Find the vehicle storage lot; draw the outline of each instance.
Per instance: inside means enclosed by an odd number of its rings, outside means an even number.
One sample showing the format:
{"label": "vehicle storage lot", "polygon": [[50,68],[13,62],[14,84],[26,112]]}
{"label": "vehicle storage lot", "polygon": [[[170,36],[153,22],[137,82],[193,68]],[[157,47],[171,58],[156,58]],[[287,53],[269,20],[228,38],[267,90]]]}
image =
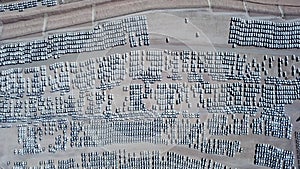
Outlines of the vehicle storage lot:
{"label": "vehicle storage lot", "polygon": [[[246,47],[241,47],[233,48],[227,44],[230,19],[232,16],[236,16],[249,19],[250,17],[241,12],[234,13],[226,12],[214,12],[205,8],[208,4],[205,2],[198,4],[194,0],[192,5],[187,5],[182,1],[177,2],[182,4],[177,8],[198,6],[204,8],[198,9],[179,9],[141,12],[129,15],[135,15],[142,14],[147,16],[149,28],[150,40],[150,46],[144,46],[130,49],[129,45],[121,46],[103,51],[89,52],[78,54],[71,54],[63,56],[58,60],[53,59],[22,65],[20,67],[38,66],[43,64],[48,65],[60,61],[81,61],[111,54],[129,52],[132,50],[166,50],[180,51],[184,50],[207,51],[222,51],[235,52],[248,55],[248,59],[256,58],[258,63],[263,61],[263,55],[276,56],[275,57],[296,54],[300,51],[296,49],[284,50],[274,50],[262,48]],[[133,13],[137,11],[147,10],[158,7],[150,3],[144,6],[142,1],[127,2],[123,1],[119,2],[110,2],[119,4],[122,10],[115,12],[110,6],[111,4],[103,1],[103,4],[96,5],[92,7],[93,1],[88,1],[86,6],[80,7],[80,14],[74,6],[81,6],[78,2],[69,4],[68,8],[67,17],[63,17],[65,14],[59,12],[64,6],[53,7],[53,14],[50,8],[33,11],[23,12],[31,16],[26,21],[10,22],[10,18],[17,17],[12,15],[0,16],[4,22],[3,32],[1,38],[6,40],[2,42],[19,40],[26,37],[26,40],[42,38],[42,28],[46,25],[45,34],[56,32],[64,32],[68,31],[70,26],[74,29],[91,29],[99,20],[106,19],[105,21],[114,20],[125,16],[118,16],[127,13]],[[194,158],[199,159],[203,157],[217,161],[231,167],[244,168],[265,168],[253,165],[254,149],[256,143],[267,143],[287,150],[296,152],[295,147],[295,141],[294,137],[290,140],[250,134],[246,136],[210,136],[210,138],[226,139],[237,140],[241,141],[241,145],[245,151],[233,158],[202,153],[196,150],[181,146],[167,145],[143,144],[119,144],[109,145],[99,148],[86,148],[74,149],[55,154],[47,153],[37,157],[31,158],[33,156],[13,156],[13,148],[20,148],[17,142],[17,128],[8,129],[0,130],[2,136],[7,135],[7,137],[0,137],[1,147],[8,147],[4,151],[0,151],[0,161],[15,161],[28,160],[29,164],[36,165],[38,160],[55,159],[59,159],[69,157],[73,157],[80,162],[80,152],[86,152],[97,151],[101,152],[107,150],[112,151],[126,148],[127,152],[132,152],[148,150],[160,150],[164,152],[170,150]],[[286,106],[286,113],[291,117],[291,121],[295,130],[299,130],[299,124],[295,121],[298,117],[299,101],[295,101],[293,105]],[[276,21],[282,21],[277,12],[274,16],[262,17],[262,19],[268,19]],[[200,121],[206,121],[210,116],[204,109],[200,109],[203,116]],[[162,4],[161,6],[167,8],[174,8],[168,2],[161,0]],[[37,17],[38,13],[43,11],[49,12],[49,16]],[[46,137],[46,145],[53,142],[53,137]],[[19,67],[19,65],[0,67],[1,70],[13,67]],[[133,5],[137,8],[128,12],[127,8]],[[131,84],[132,80],[126,79],[123,84]],[[120,90],[111,90],[118,96]],[[270,69],[270,74],[276,76],[275,67],[273,73]],[[170,39],[170,43],[166,43],[166,38]],[[189,111],[197,111],[200,110],[196,108]],[[114,104],[121,106],[122,102]],[[108,5],[103,10],[103,5]],[[199,33],[199,37],[196,37],[196,33]],[[184,22],[187,17],[188,23]],[[5,163],[0,166],[6,167]],[[71,17],[74,13],[76,17]],[[262,15],[261,11],[257,14]],[[165,83],[170,81],[161,81]],[[71,4],[75,5],[70,8]],[[265,8],[261,10],[269,10]]]}
{"label": "vehicle storage lot", "polygon": [[[280,56],[291,55],[300,51],[295,49],[289,50],[273,50],[261,48],[243,47],[232,48],[227,44],[230,16],[239,16],[243,18],[250,18],[243,13],[227,13],[225,12],[215,13],[205,9],[194,9],[184,10],[178,9],[176,10],[150,11],[142,12],[148,19],[150,38],[150,46],[131,48],[127,45],[105,50],[106,51],[89,52],[78,54],[70,54],[62,57],[58,60],[50,59],[46,61],[35,62],[31,64],[21,65],[25,67],[34,66],[43,64],[48,65],[60,61],[81,61],[90,58],[102,56],[107,54],[128,52],[132,50],[165,50],[165,49],[177,51],[187,50],[204,51],[229,51],[248,54],[248,59],[256,58],[257,62],[262,62],[265,54],[269,55]],[[153,149],[165,151],[169,150],[198,159],[203,157],[217,161],[232,167],[245,168],[265,168],[253,165],[254,148],[256,143],[268,143],[281,148],[295,152],[294,139],[289,140],[250,134],[246,136],[230,136],[229,139],[242,141],[240,142],[245,151],[233,158],[215,155],[210,155],[181,146],[168,145],[168,146],[150,144],[112,145],[106,146],[99,148],[83,148],[76,150],[69,150],[63,153],[58,153],[54,155],[50,153],[45,153],[45,156],[39,156],[35,158],[18,156],[15,158],[12,151],[8,152],[1,151],[0,161],[18,161],[28,159],[29,164],[35,164],[39,160],[45,160],[49,157],[53,159],[59,159],[73,156],[80,162],[80,152],[85,152],[109,150],[111,151],[126,148],[128,152],[141,151],[148,149],[153,150]],[[64,29],[54,31],[69,31],[65,27],[79,23],[83,23],[82,19],[87,18],[87,22],[91,23],[92,18],[89,8],[76,16],[77,18],[72,19],[67,22],[54,15],[50,17],[47,24],[49,30],[63,28]],[[18,147],[16,135],[17,133],[16,128],[0,130],[0,134],[3,136],[9,133],[8,137],[0,137],[0,147],[9,147],[9,151]],[[40,26],[34,26],[30,25],[30,20],[22,22],[25,31],[18,29],[10,34],[6,35],[8,27],[4,26],[3,35],[4,39],[8,38],[12,41],[11,37],[20,33],[22,36],[31,31],[37,33]],[[294,120],[298,118],[297,109],[300,101],[295,101],[294,105],[289,105],[286,110],[288,115],[290,115],[294,126],[294,130],[299,130],[299,124]],[[267,18],[276,21],[281,21],[279,17],[272,16]],[[207,120],[207,112],[201,109],[204,115],[201,121]],[[211,136],[210,138],[225,139],[229,137],[221,136]],[[103,12],[107,13],[111,10],[105,11],[98,9],[97,17]],[[73,15],[76,11],[71,10],[68,14]],[[41,24],[42,20],[38,19],[36,24]],[[166,43],[166,38],[170,39],[170,43]],[[198,31],[200,37],[195,37]],[[5,66],[0,69],[5,69],[10,68]],[[92,28],[89,24],[84,27]],[[132,83],[126,79],[125,83]],[[119,90],[112,90],[117,94]],[[189,20],[185,24],[185,18]],[[63,21],[66,25],[60,25]],[[270,74],[276,74],[270,70]],[[46,138],[53,141],[51,137]],[[12,28],[15,23],[11,23]],[[99,17],[96,20],[104,18]],[[10,67],[19,67],[17,65]],[[198,109],[191,109],[191,111],[196,110]],[[105,17],[111,16],[108,14]],[[0,164],[4,166],[7,164]],[[117,14],[121,15],[122,12]]]}

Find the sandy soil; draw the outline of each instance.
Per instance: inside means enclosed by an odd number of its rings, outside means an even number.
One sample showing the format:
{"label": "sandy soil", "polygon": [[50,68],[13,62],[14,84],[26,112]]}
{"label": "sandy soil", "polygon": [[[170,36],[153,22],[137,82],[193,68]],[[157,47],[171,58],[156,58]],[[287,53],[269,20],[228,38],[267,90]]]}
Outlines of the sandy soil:
{"label": "sandy soil", "polygon": [[[0,19],[3,23],[3,30],[0,39],[13,41],[17,38],[41,38],[44,26],[46,28],[44,33],[66,30],[71,26],[75,28],[84,26],[91,27],[93,23],[102,20],[133,13],[140,12],[147,15],[152,49],[157,49],[182,50],[187,49],[201,51],[231,51],[241,53],[247,53],[250,57],[254,57],[258,58],[265,54],[277,56],[291,55],[299,52],[299,50],[273,50],[249,47],[240,47],[233,49],[227,44],[227,40],[229,27],[229,20],[231,16],[239,16],[245,18],[249,18],[249,16],[259,16],[274,15],[266,19],[277,20],[281,19],[282,11],[284,18],[290,18],[299,17],[300,13],[300,2],[296,0],[266,0],[262,3],[258,0],[245,1],[245,6],[241,1],[227,0],[218,1],[212,0],[210,5],[207,0],[191,0],[187,1],[179,0],[157,0],[153,1],[145,0],[121,0],[117,1],[103,0],[85,0],[84,2],[75,0],[76,2],[66,1],[67,4],[57,6],[49,8],[36,8],[32,10],[26,10],[22,13],[15,12],[1,13]],[[245,152],[234,158],[203,154],[198,151],[179,146],[173,147],[144,144],[122,145],[113,145],[95,149],[98,151],[114,150],[126,147],[130,151],[145,150],[145,146],[150,150],[156,149],[165,151],[169,149],[178,153],[196,158],[206,157],[207,158],[212,158],[219,162],[235,167],[244,168],[260,168],[253,165],[254,146],[257,142],[268,143],[278,147],[290,150],[294,150],[294,139],[285,141],[271,137],[251,135],[244,137],[234,136],[229,139],[240,140]],[[23,160],[27,158],[34,164],[37,159],[30,156],[14,158],[12,150],[19,147],[16,143],[16,134],[15,129],[0,130],[0,135],[8,135],[5,137],[0,137],[0,147],[8,147],[0,151],[0,161],[7,161],[8,159]],[[129,46],[124,46],[105,51],[64,56],[59,61],[86,60],[89,57],[104,55],[106,53],[121,53],[132,50]],[[44,156],[37,157],[39,160],[48,159],[59,159],[73,156],[80,160],[77,156],[81,152],[89,152],[93,150],[89,149],[73,150],[63,153],[52,154],[48,153]],[[299,104],[298,101],[294,104],[287,107],[287,112],[292,118],[292,122],[295,130],[300,130],[299,124],[294,119],[298,118]],[[51,59],[44,62],[36,62],[26,66],[36,66],[42,64],[50,64],[58,61],[58,60]],[[166,10],[159,12],[153,12],[150,10],[171,9],[175,8],[197,8],[193,10]],[[166,36],[170,38],[170,43],[166,44],[165,40]],[[197,31],[201,34],[198,38],[194,37]],[[185,18],[190,19],[187,24],[183,23]],[[150,47],[141,47],[136,49],[150,49]],[[212,13],[211,11],[218,11],[218,13]],[[281,12],[277,4],[282,8]],[[228,13],[228,11],[232,12],[236,11],[236,13]],[[249,15],[244,13],[246,10]],[[261,62],[262,58],[257,61]]]}
{"label": "sandy soil", "polygon": [[[249,59],[257,57],[257,62],[262,62],[262,57],[264,54],[273,55],[277,57],[281,56],[294,54],[299,52],[299,50],[273,50],[261,48],[245,47],[238,47],[233,49],[227,42],[229,26],[229,21],[231,16],[237,16],[246,18],[250,17],[243,13],[229,13],[221,12],[215,13],[210,11],[194,9],[188,10],[178,10],[167,10],[156,12],[151,11],[141,13],[146,15],[148,19],[151,46],[134,48],[134,50],[160,49],[176,50],[180,51],[186,49],[200,51],[229,51],[248,54]],[[283,149],[292,150],[295,152],[294,139],[286,140],[270,137],[253,135],[243,136],[217,137],[210,138],[221,138],[240,141],[245,151],[234,158],[214,155],[209,155],[181,146],[168,146],[147,144],[115,145],[106,146],[93,149],[84,148],[80,149],[69,149],[64,153],[59,153],[55,154],[47,153],[36,158],[36,156],[14,157],[12,150],[15,148],[20,148],[16,141],[16,129],[9,129],[5,130],[0,130],[0,134],[11,133],[8,137],[0,137],[0,147],[10,147],[0,152],[0,161],[6,161],[11,159],[15,160],[25,160],[25,157],[32,164],[36,164],[36,161],[48,159],[63,159],[67,156],[80,160],[79,156],[81,152],[86,152],[123,149],[125,147],[131,152],[142,150],[158,150],[165,151],[170,150],[195,158],[211,158],[229,166],[241,168],[265,168],[253,165],[254,147],[256,143],[268,143]],[[77,55],[67,55],[58,60],[60,61],[82,61],[92,57],[102,56],[106,54],[127,52],[133,50],[127,45],[104,51],[84,53]],[[295,130],[299,130],[299,125],[294,120],[297,116],[299,102],[287,107],[287,113],[293,118],[292,122]],[[25,66],[35,66],[43,64],[48,65],[59,61],[50,59],[42,62],[35,62]],[[272,16],[264,19],[279,20],[279,18]],[[200,121],[204,121],[209,117],[203,116]],[[170,38],[168,45],[165,41],[166,37]],[[192,106],[191,111],[200,109]],[[186,17],[189,23],[184,23]],[[194,36],[199,31],[199,37]],[[131,83],[128,79],[125,83]],[[120,92],[120,90],[116,90],[112,92]],[[54,139],[49,137],[50,142]],[[62,31],[66,31],[69,29],[63,29]],[[182,107],[183,110],[188,107]],[[51,24],[55,24],[54,20]],[[87,25],[85,27],[91,27]]]}

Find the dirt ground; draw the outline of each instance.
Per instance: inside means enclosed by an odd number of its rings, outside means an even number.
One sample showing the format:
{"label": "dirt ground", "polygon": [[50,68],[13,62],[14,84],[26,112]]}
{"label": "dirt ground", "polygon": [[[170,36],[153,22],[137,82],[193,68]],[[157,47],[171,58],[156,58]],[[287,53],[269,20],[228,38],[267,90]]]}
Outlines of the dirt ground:
{"label": "dirt ground", "polygon": [[[270,15],[279,16],[288,19],[293,19],[300,15],[299,10],[300,6],[298,0],[288,0],[290,1],[277,0],[276,2],[267,0],[263,2],[259,1],[244,1],[244,2],[232,0],[223,0],[219,1],[211,0],[192,0],[186,1],[176,0],[172,1],[164,0],[149,1],[145,0],[123,0],[115,1],[105,0],[101,1],[93,0],[89,0],[85,1],[76,1],[69,3],[62,4],[52,7],[40,7],[23,11],[25,12],[9,12],[1,13],[0,20],[3,24],[3,30],[0,39],[5,40],[18,37],[19,38],[30,35],[43,34],[41,33],[75,25],[81,25],[86,23],[124,15],[137,12],[159,9],[190,8],[199,8],[217,11],[244,12],[251,16],[266,16]],[[131,6],[135,6],[135,8],[131,8]],[[20,29],[21,26],[24,29]]]}
{"label": "dirt ground", "polygon": [[[230,16],[238,16],[244,18],[251,18],[244,13],[215,12],[205,9],[190,9],[186,10],[178,9],[173,10],[151,11],[137,13],[147,15],[151,42],[150,47],[139,47],[134,49],[148,50],[153,49],[166,50],[175,50],[179,51],[187,49],[198,51],[229,51],[240,53],[244,53],[248,55],[249,59],[256,58],[261,63],[263,54],[273,55],[277,57],[294,54],[299,52],[299,50],[273,50],[260,48],[244,47],[231,48],[227,43]],[[145,150],[145,147],[152,150],[170,150],[195,158],[211,158],[217,161],[232,167],[243,168],[265,168],[253,165],[254,147],[257,142],[262,143],[267,143],[295,152],[295,146],[290,146],[295,144],[294,136],[291,140],[284,140],[271,137],[251,135],[245,136],[231,136],[230,139],[241,141],[244,152],[236,157],[232,158],[214,155],[209,155],[180,146],[147,145],[143,144],[121,145],[115,145],[105,146],[101,148],[97,148],[97,151],[112,150],[117,150],[126,147],[129,151]],[[16,128],[0,130],[0,136],[9,133],[7,137],[0,137],[0,147],[9,147],[0,152],[0,161],[15,160],[22,160],[26,159],[33,164],[38,159],[31,156],[19,157],[16,159],[11,150],[18,147],[16,140]],[[121,46],[110,50],[90,53],[85,53],[78,55],[70,55],[62,57],[60,61],[64,61],[85,60],[89,57],[99,56],[112,53],[123,53],[132,50],[129,46]],[[84,149],[74,150],[75,149],[62,153],[55,154],[45,153],[45,156],[39,156],[38,160],[48,159],[46,158],[59,159],[67,155],[69,157],[73,156],[77,159],[81,158],[77,155],[81,152],[91,151],[94,149]],[[297,112],[299,108],[297,102],[293,105],[289,106],[287,110],[289,115],[293,117],[297,117]],[[25,65],[28,66],[34,66],[42,64],[48,65],[57,62],[57,60],[52,59],[45,61]],[[282,18],[275,16],[271,16],[263,19],[278,20]],[[295,130],[299,130],[299,124],[292,120]],[[57,31],[67,31],[68,28],[54,30]],[[63,21],[53,21],[52,24],[58,24]],[[170,37],[170,42],[166,43],[165,38]],[[84,28],[88,28],[92,25],[85,25]],[[188,18],[188,23],[185,23],[185,18]],[[198,31],[200,37],[195,37]],[[200,119],[204,121],[207,119]],[[8,68],[7,66],[2,69]]]}
{"label": "dirt ground", "polygon": [[[252,17],[276,21],[282,21],[290,18],[299,18],[300,1],[294,0],[264,0],[263,4],[260,0],[244,1],[245,4],[240,1],[223,0],[230,4],[239,3],[234,8],[230,5],[218,1],[210,0],[206,1],[192,0],[188,1],[176,0],[172,1],[164,0],[146,1],[148,0],[123,0],[117,1],[103,0],[99,1],[95,0],[79,1],[74,2],[70,0],[65,0],[65,4],[61,4],[57,6],[49,8],[39,8],[18,13],[8,12],[0,15],[1,27],[1,43],[44,38],[47,34],[72,30],[88,29],[99,22],[121,18],[128,16],[142,14],[147,16],[148,20],[151,46],[147,47],[138,47],[133,50],[148,50],[154,49],[163,50],[175,50],[180,51],[185,49],[199,51],[228,51],[247,54],[250,59],[257,58],[257,62],[262,62],[263,55],[267,54],[271,56],[281,57],[287,55],[298,54],[299,50],[295,49],[285,50],[274,50],[261,48],[245,47],[241,47],[233,48],[227,44],[229,25],[229,21],[232,16],[236,16],[248,19]],[[0,147],[7,147],[0,150],[0,166],[6,167],[5,162],[9,160],[15,161],[28,160],[30,164],[34,164],[37,160],[54,159],[61,159],[67,157],[75,157],[76,160],[80,161],[80,153],[95,150],[101,152],[107,150],[117,150],[126,147],[128,151],[159,150],[165,151],[170,150],[198,159],[202,157],[209,158],[232,167],[243,168],[266,168],[253,165],[254,147],[257,142],[262,143],[268,143],[281,148],[295,152],[295,140],[294,136],[291,140],[284,140],[271,137],[253,135],[243,136],[230,136],[232,140],[240,140],[244,149],[243,153],[234,158],[214,155],[209,155],[180,146],[172,146],[145,144],[117,145],[112,145],[94,149],[81,149],[77,150],[73,149],[66,152],[57,154],[45,153],[45,155],[37,157],[29,156],[14,156],[12,150],[16,148],[20,148],[17,142],[17,132],[16,128],[0,130]],[[131,51],[133,49],[126,45],[108,50],[89,53],[85,53],[78,55],[68,55],[63,57],[58,61],[81,61],[91,57],[114,53],[122,53]],[[300,125],[295,120],[299,115],[299,100],[293,104],[288,106],[286,112],[291,117],[295,132],[300,130]],[[50,60],[27,64],[26,67],[33,66],[37,66],[43,64],[48,65],[59,60],[50,59]],[[266,6],[269,8],[255,8],[259,4]],[[0,69],[6,69],[10,67],[19,67],[17,66],[5,66]],[[164,40],[167,38],[171,39],[169,43]],[[186,17],[189,23],[184,23]],[[134,5],[137,8],[129,8]],[[196,37],[196,33],[199,33],[199,37]],[[206,118],[201,119],[205,122]]]}

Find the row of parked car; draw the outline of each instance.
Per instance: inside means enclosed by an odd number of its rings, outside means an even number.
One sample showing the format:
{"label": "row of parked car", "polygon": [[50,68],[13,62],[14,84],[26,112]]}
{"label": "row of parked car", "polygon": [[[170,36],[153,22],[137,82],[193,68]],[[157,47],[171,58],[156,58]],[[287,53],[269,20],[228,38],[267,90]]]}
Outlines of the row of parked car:
{"label": "row of parked car", "polygon": [[292,151],[284,150],[269,144],[256,144],[255,150],[254,163],[256,165],[262,166],[269,167],[273,169],[284,168],[293,168],[295,163],[294,162],[294,155]]}
{"label": "row of parked car", "polygon": [[[57,62],[49,65],[49,69],[44,65],[38,67],[16,68],[8,69],[1,71],[0,82],[0,95],[8,99],[12,99],[21,98],[25,95],[30,96],[44,96],[45,91],[50,90],[53,94],[58,93],[63,96],[73,89],[84,91],[91,89],[105,89],[112,88],[119,85],[129,74],[129,78],[136,79],[142,78],[146,85],[154,81],[160,81],[162,71],[172,74],[173,70],[169,68],[174,66],[172,62],[179,61],[178,69],[185,69],[186,67],[190,68],[197,63],[203,64],[204,69],[208,68],[216,62],[225,60],[225,65],[236,68],[235,64],[240,63],[244,63],[246,58],[233,53],[223,54],[200,54],[191,52],[188,54],[173,53],[171,56],[155,50],[156,51],[132,51],[128,53],[120,54],[115,54],[93,58],[80,62]],[[259,83],[238,83],[211,84],[201,79],[194,84],[189,82],[185,88],[182,82],[174,84],[180,87],[173,88],[166,84],[160,84],[149,87],[144,93],[143,89],[137,96],[128,97],[128,101],[136,105],[134,109],[148,99],[154,99],[158,103],[151,108],[160,106],[161,111],[174,110],[177,105],[185,103],[189,104],[189,107],[194,106],[189,101],[191,97],[195,98],[199,97],[199,102],[196,106],[206,108],[211,113],[240,113],[254,115],[258,111],[258,107],[262,107],[273,108],[273,104],[290,103],[294,100],[299,98],[298,85],[300,83],[299,79],[289,80],[284,80],[270,76],[265,79],[267,84],[263,86]],[[5,106],[0,107],[3,113],[14,112],[21,115],[22,109],[17,107],[11,111],[5,102]],[[67,108],[63,109],[64,113],[71,111],[75,113],[79,111],[77,105],[73,108]],[[257,72],[258,68],[256,60],[246,65],[254,65],[256,71],[252,71],[253,67],[248,71]],[[24,110],[33,113],[39,112],[35,106]],[[262,94],[258,104],[256,99],[260,93]],[[193,86],[192,90],[186,91],[187,86]],[[91,112],[96,111],[100,111],[100,109],[94,109],[91,105]],[[200,77],[199,69],[193,72]],[[7,45],[7,49],[14,48],[14,45]],[[137,111],[144,110],[144,107],[137,107]],[[241,130],[240,134],[248,132],[245,130]],[[130,68],[128,73],[126,68],[127,64]],[[241,76],[248,79],[246,75],[242,74]],[[188,68],[187,74],[192,71]],[[139,102],[141,96],[144,100]],[[23,43],[19,46],[26,46]],[[47,105],[48,109],[52,105]],[[56,112],[55,107],[52,112]],[[47,114],[48,110],[43,111]],[[260,77],[259,74],[254,77]],[[237,74],[234,71],[233,75]]]}
{"label": "row of parked car", "polygon": [[300,39],[299,41],[300,33],[300,22],[296,22],[284,23],[267,21],[259,20],[246,20],[241,18],[235,17],[231,17],[229,37],[228,43],[233,44],[233,48],[237,45],[242,46],[249,46],[262,47],[274,49],[281,49],[300,48]]}
{"label": "row of parked car", "polygon": [[15,11],[23,12],[24,10],[40,6],[40,5],[49,7],[54,6],[55,6],[59,3],[58,2],[57,0],[27,0],[29,1],[24,1],[12,3],[6,4],[0,4],[0,12]]}
{"label": "row of parked car", "polygon": [[82,168],[125,168],[123,169],[132,168],[183,168],[206,169],[211,168],[218,169],[229,169],[229,167],[223,164],[209,159],[203,158],[196,159],[170,151],[163,153],[160,151],[148,151],[128,153],[129,152],[118,150],[120,151],[106,151],[102,153],[94,152],[86,153],[82,153],[81,156]]}
{"label": "row of parked car", "polygon": [[56,59],[63,55],[70,54],[94,51],[103,50],[117,46],[125,45],[129,42],[131,47],[146,45],[149,45],[149,38],[147,21],[145,16],[133,16],[128,18],[102,23],[91,30],[74,32],[58,33],[47,36],[46,39],[35,40],[27,42],[23,42],[4,44],[0,46],[0,66],[22,64],[45,60],[52,58]]}

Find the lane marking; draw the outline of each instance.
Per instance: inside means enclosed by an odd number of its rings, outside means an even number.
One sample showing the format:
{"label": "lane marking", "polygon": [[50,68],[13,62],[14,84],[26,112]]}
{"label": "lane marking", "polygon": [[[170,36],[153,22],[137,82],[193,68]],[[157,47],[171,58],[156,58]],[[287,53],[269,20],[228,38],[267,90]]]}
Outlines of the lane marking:
{"label": "lane marking", "polygon": [[278,8],[281,14],[281,17],[284,18],[284,13],[281,6],[279,5],[278,4]]}
{"label": "lane marking", "polygon": [[48,15],[46,12],[44,15],[44,21],[42,31],[43,37],[45,34],[47,25]]}
{"label": "lane marking", "polygon": [[249,15],[246,2],[247,1],[243,0],[243,3],[246,14],[246,15],[250,16]]}

